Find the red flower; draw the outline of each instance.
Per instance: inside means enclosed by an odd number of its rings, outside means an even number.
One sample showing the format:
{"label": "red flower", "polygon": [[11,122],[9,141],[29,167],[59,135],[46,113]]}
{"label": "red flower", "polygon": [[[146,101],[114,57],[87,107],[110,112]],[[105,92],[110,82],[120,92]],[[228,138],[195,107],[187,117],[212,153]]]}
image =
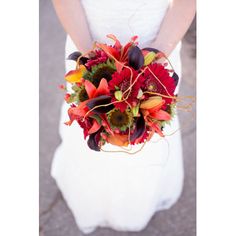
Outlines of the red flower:
{"label": "red flower", "polygon": [[[143,85],[142,88],[144,91],[150,91],[148,92],[158,93],[169,96],[174,96],[174,92],[176,87],[174,79],[170,77],[169,72],[162,64],[157,63],[147,66],[151,69],[146,69],[144,73],[145,80]],[[165,106],[172,103],[173,99],[174,98],[169,98],[163,97],[163,100],[165,100]],[[158,79],[157,79],[153,76],[155,75]]]}
{"label": "red flower", "polygon": [[106,62],[108,58],[107,54],[104,51],[100,50],[96,50],[94,51],[93,51],[95,55],[92,56],[91,59],[88,60],[86,64],[85,64],[88,69],[90,70],[92,66],[93,66]]}
{"label": "red flower", "polygon": [[67,102],[69,102],[69,100],[71,96],[69,93],[66,93],[64,97],[64,100]]}
{"label": "red flower", "polygon": [[101,48],[108,56],[109,58],[117,60],[115,62],[115,63],[117,71],[120,72],[125,64],[127,63],[128,59],[128,52],[131,46],[132,46],[137,44],[136,39],[137,41],[137,36],[133,36],[130,41],[126,45],[122,46],[120,42],[114,35],[110,34],[106,36],[115,41],[115,42],[114,46],[109,46],[105,44],[97,43],[97,47]]}
{"label": "red flower", "polygon": [[[112,75],[112,79],[109,83],[109,88],[112,95],[112,102],[117,101],[117,100],[114,95],[118,88],[122,93],[123,95],[123,100],[127,95],[128,97],[126,101],[132,106],[135,106],[138,100],[137,98],[140,87],[144,80],[144,76],[140,76],[137,80],[136,79],[138,75],[136,71],[132,69],[125,68],[120,72],[116,72]],[[128,105],[125,101],[120,101],[122,102],[118,102],[114,103],[114,106],[124,112]],[[131,90],[130,94],[127,90],[128,90],[135,80],[136,80],[134,84],[131,89]],[[131,76],[131,70],[132,70],[133,74],[132,79]],[[127,92],[125,93],[126,90]]]}

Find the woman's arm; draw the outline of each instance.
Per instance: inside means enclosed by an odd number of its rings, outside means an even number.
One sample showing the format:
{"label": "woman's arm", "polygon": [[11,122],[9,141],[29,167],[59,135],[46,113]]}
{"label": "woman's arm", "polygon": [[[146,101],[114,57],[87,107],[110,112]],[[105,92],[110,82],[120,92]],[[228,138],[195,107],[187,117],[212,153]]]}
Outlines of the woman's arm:
{"label": "woman's arm", "polygon": [[89,29],[84,12],[84,10],[79,0],[52,0],[57,14],[65,30],[69,35],[79,51],[84,53],[89,50],[91,49],[93,41],[89,31]]}
{"label": "woman's arm", "polygon": [[[172,0],[168,10],[163,20],[161,27],[157,36],[153,43],[153,47],[157,48],[162,51],[168,56],[176,46],[177,44],[182,38],[186,32],[190,25],[194,17],[196,5],[195,0]],[[79,0],[53,0],[54,7],[59,18],[66,32],[69,34],[76,46],[79,51],[84,52],[90,50],[93,42],[92,38],[90,34],[83,8]]]}
{"label": "woman's arm", "polygon": [[166,56],[169,56],[170,54],[185,34],[189,27],[195,15],[196,5],[196,4],[195,0],[172,0],[165,16],[162,23],[158,34],[152,46],[158,49],[166,54]]}

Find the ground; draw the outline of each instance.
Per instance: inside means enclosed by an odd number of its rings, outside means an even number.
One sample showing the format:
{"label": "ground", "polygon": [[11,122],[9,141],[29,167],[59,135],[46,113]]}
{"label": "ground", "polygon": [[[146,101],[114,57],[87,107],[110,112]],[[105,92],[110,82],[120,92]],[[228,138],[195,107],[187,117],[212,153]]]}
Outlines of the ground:
{"label": "ground", "polygon": [[[83,234],[78,228],[71,213],[61,195],[54,181],[50,175],[50,167],[54,151],[61,141],[58,132],[60,107],[62,103],[62,94],[57,87],[63,81],[64,71],[64,52],[65,34],[54,12],[51,1],[45,0],[40,0],[40,83],[39,81],[40,89],[40,236],[82,236]],[[183,192],[181,198],[171,209],[155,214],[145,229],[138,233],[119,232],[109,229],[100,228],[90,235],[93,236],[190,236],[195,236],[196,232],[196,146],[196,129],[195,124],[194,105],[192,113],[180,112],[180,119],[182,127],[182,132],[184,155],[185,179]],[[195,64],[196,47],[195,32],[195,20],[183,40],[182,54],[183,68],[182,82],[179,95],[190,95],[195,96],[196,65]]]}

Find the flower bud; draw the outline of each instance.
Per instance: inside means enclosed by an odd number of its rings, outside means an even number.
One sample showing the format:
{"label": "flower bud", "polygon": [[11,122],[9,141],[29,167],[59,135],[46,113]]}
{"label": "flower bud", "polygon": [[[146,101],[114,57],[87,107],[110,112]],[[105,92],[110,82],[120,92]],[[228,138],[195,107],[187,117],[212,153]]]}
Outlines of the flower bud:
{"label": "flower bud", "polygon": [[122,99],[123,94],[122,91],[118,90],[120,91],[117,91],[114,93],[115,97],[118,101],[121,101]]}
{"label": "flower bud", "polygon": [[139,105],[136,105],[138,106],[132,107],[132,112],[134,117],[138,117],[139,115]]}

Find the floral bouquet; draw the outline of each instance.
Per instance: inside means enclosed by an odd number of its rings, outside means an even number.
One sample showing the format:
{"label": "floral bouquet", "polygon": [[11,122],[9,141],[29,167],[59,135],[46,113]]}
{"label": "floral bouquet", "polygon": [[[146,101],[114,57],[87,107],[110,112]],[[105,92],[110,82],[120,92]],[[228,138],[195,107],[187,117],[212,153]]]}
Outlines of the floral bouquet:
{"label": "floral bouquet", "polygon": [[169,62],[163,53],[156,49],[152,48],[147,48],[139,49],[137,41],[137,36],[132,37],[130,41],[124,47],[114,35],[106,35],[115,42],[112,46],[105,44],[95,42],[92,50],[84,54],[77,52],[71,54],[68,59],[76,61],[76,68],[65,75],[65,80],[71,84],[71,92],[67,92],[65,96],[65,100],[71,107],[68,109],[69,121],[64,124],[71,125],[73,121],[77,122],[83,130],[85,140],[88,136],[87,145],[93,150],[98,151],[102,150],[102,146],[108,143],[118,146],[125,147],[145,143],[151,139],[154,133],[156,133],[164,138],[163,129],[171,120],[175,113],[176,99],[175,91],[178,81],[178,75],[174,72],[173,68],[168,68],[170,63],[158,63],[158,60],[164,57]]}

